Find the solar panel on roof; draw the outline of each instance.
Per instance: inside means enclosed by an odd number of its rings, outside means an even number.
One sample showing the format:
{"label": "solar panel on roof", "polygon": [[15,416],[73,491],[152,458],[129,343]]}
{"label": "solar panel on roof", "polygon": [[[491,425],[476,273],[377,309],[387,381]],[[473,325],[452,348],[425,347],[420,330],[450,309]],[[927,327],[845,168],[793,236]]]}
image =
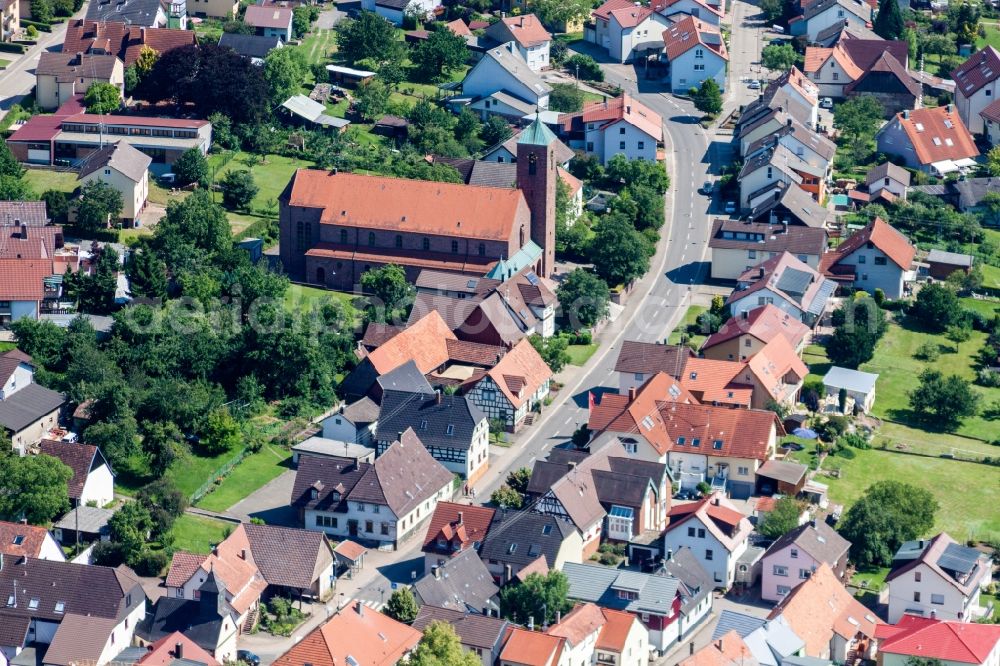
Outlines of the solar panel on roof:
{"label": "solar panel on roof", "polygon": [[469,280],[467,283],[467,288],[470,289],[474,289],[477,285],[478,280],[472,279],[474,280]]}
{"label": "solar panel on roof", "polygon": [[949,544],[945,549],[937,563],[941,568],[967,574],[972,572],[975,568],[979,558],[979,552],[974,549],[962,546],[958,544]]}
{"label": "solar panel on roof", "polygon": [[804,294],[812,278],[809,273],[791,268],[786,268],[778,280],[777,287],[787,293]]}
{"label": "solar panel on roof", "polygon": [[532,272],[528,272],[525,276],[528,281],[532,286],[536,286],[538,283],[538,278],[536,274]]}

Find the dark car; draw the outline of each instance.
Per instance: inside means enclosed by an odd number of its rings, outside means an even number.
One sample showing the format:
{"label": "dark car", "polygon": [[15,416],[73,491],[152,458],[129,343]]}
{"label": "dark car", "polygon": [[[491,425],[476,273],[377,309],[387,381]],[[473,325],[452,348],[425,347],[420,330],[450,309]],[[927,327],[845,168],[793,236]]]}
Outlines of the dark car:
{"label": "dark car", "polygon": [[237,660],[251,666],[260,666],[260,657],[254,653],[246,650],[237,650]]}

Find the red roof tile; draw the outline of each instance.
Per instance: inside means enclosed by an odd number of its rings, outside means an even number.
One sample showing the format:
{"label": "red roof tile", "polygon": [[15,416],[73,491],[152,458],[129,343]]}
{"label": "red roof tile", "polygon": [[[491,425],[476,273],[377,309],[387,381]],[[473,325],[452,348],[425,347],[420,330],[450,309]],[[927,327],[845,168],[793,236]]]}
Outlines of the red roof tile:
{"label": "red roof tile", "polygon": [[634,7],[634,3],[630,0],[608,0],[592,11],[592,17],[608,20],[612,11],[625,8]]}
{"label": "red roof tile", "polygon": [[952,104],[939,107],[923,108],[897,114],[895,119],[906,134],[916,153],[916,157],[923,166],[945,160],[957,160],[965,158],[974,158],[980,154],[971,135]]}
{"label": "red roof tile", "polygon": [[67,24],[67,30],[62,49],[63,53],[85,53],[101,49],[122,59],[126,67],[136,62],[144,45],[152,48],[159,56],[180,47],[196,44],[195,32],[187,30],[129,26],[122,23],[90,21],[82,19],[74,19]]}
{"label": "red roof tile", "polygon": [[518,627],[513,629],[506,642],[499,658],[500,661],[526,666],[553,666],[559,662],[559,658],[565,645],[565,639]]}
{"label": "red roof tile", "polygon": [[[441,552],[436,543],[440,538],[450,543],[447,548],[453,556],[475,542],[482,542],[489,528],[495,512],[492,508],[439,501],[428,526],[423,545],[423,552]],[[454,545],[459,545],[461,549],[454,549]]]}
{"label": "red roof tile", "polygon": [[4,521],[0,521],[0,553],[9,556],[17,557],[26,556],[38,559],[43,544],[48,533],[45,528],[18,523]]}
{"label": "red roof tile", "polygon": [[[728,62],[729,57],[719,29],[698,19],[689,16],[663,31],[663,38],[668,61],[675,59],[695,46],[700,45],[714,52]],[[709,43],[702,36],[707,33],[712,33],[718,35],[718,43]]]}
{"label": "red roof tile", "polygon": [[[143,666],[170,666],[182,658],[185,662],[204,664],[206,666],[220,666],[219,662],[211,655],[193,641],[180,632],[175,632],[164,637],[148,646],[149,650],[137,663]],[[182,646],[181,654],[177,654],[176,649],[178,645]]]}
{"label": "red roof tile", "polygon": [[822,266],[827,271],[831,271],[837,264],[846,259],[855,251],[870,242],[881,251],[903,270],[909,270],[916,252],[915,248],[903,234],[878,217],[862,230],[856,232],[846,240],[834,251],[823,257]]}
{"label": "red roof tile", "polygon": [[437,311],[431,311],[421,319],[367,355],[368,359],[379,374],[384,374],[392,370],[412,359],[420,372],[426,374],[448,361],[449,357],[447,340],[456,340],[454,333],[449,329]]}
{"label": "red roof tile", "polygon": [[504,394],[515,409],[527,400],[548,380],[552,377],[552,371],[527,339],[522,339],[492,368],[486,373]]}
{"label": "red roof tile", "polygon": [[765,343],[780,335],[786,338],[793,347],[797,348],[808,334],[810,329],[804,324],[776,306],[769,304],[749,311],[746,317],[732,317],[703,343],[702,350],[710,348],[743,335],[749,335]]}
{"label": "red roof tile", "polygon": [[614,99],[589,103],[585,105],[582,111],[582,122],[587,123],[602,123],[606,126],[622,120],[636,127],[658,141],[662,139],[662,117],[639,102],[626,92]]}
{"label": "red roof tile", "polygon": [[908,657],[983,665],[1000,641],[1000,626],[996,625],[937,620],[909,615],[904,615],[896,625],[881,625],[876,628],[876,636],[880,638],[879,651],[883,653],[903,655]]}
{"label": "red roof tile", "polygon": [[[539,19],[533,13],[524,15],[502,18],[499,23],[506,27],[506,32],[510,34],[518,44],[524,47],[530,47],[542,44],[551,40],[551,35],[544,27]],[[504,30],[495,24],[493,31],[502,32]]]}

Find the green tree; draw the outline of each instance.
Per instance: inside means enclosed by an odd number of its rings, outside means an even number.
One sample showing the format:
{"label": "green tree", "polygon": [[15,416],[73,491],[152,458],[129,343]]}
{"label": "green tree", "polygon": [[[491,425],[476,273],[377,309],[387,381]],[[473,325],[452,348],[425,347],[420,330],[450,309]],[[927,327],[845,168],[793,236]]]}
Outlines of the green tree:
{"label": "green tree", "polygon": [[531,4],[531,10],[543,24],[550,27],[557,26],[561,27],[574,22],[589,19],[593,6],[589,0],[537,0]]}
{"label": "green tree", "polygon": [[874,32],[886,40],[897,40],[902,37],[905,26],[902,14],[898,2],[888,1],[879,2],[879,9],[874,24]]}
{"label": "green tree", "polygon": [[16,179],[20,179],[24,175],[25,171],[11,151],[6,142],[0,143],[0,176],[7,177],[12,177]]}
{"label": "green tree", "polygon": [[389,264],[382,267],[369,270],[362,274],[360,283],[363,289],[373,297],[372,310],[375,320],[386,322],[398,313],[407,313],[412,304],[415,292],[414,286],[407,280],[405,271],[401,266],[394,264]]}
{"label": "green tree", "polygon": [[722,110],[723,102],[720,87],[714,78],[706,78],[693,95],[693,101],[696,108],[704,113],[713,116],[718,115]]}
{"label": "green tree", "polygon": [[446,29],[430,32],[428,37],[413,48],[410,53],[410,58],[416,69],[416,73],[420,80],[432,82],[438,82],[448,80],[452,72],[462,66],[468,58],[469,53],[465,39]]}
{"label": "green tree", "polygon": [[875,135],[882,123],[884,115],[884,109],[881,103],[872,95],[859,95],[839,104],[834,111],[834,127],[840,131],[855,163],[859,163],[865,159],[871,151],[871,145]]}
{"label": "green tree", "polygon": [[986,167],[990,175],[995,177],[1000,175],[1000,145],[999,145],[992,148],[987,154],[987,163]]}
{"label": "green tree", "polygon": [[[664,194],[669,187],[669,179],[662,164],[652,161],[638,159],[630,160],[621,154],[617,154],[609,160],[604,171],[603,185],[615,190],[625,187],[633,188],[642,186],[651,188],[659,194]],[[581,176],[585,179],[596,180],[599,173]]]}
{"label": "green tree", "polygon": [[557,83],[552,85],[552,91],[549,98],[549,106],[550,110],[569,113],[580,111],[583,107],[585,99],[583,91],[574,84],[562,83]]}
{"label": "green tree", "polygon": [[28,200],[33,199],[34,195],[30,186],[24,178],[6,175],[0,175],[0,200]]}
{"label": "green tree", "polygon": [[82,187],[81,198],[77,208],[76,226],[85,232],[93,232],[108,228],[109,221],[115,224],[119,219],[124,206],[122,194],[109,183],[99,180],[92,180]]}
{"label": "green tree", "polygon": [[222,191],[224,205],[231,209],[248,209],[259,189],[255,182],[251,171],[244,169],[228,171],[219,183]]}
{"label": "green tree", "polygon": [[95,82],[90,85],[84,96],[83,102],[88,112],[98,114],[107,114],[115,111],[121,106],[121,92],[118,87],[109,83]]}
{"label": "green tree", "polygon": [[391,92],[388,86],[377,78],[373,78],[360,84],[355,92],[354,109],[365,121],[374,121],[378,119],[387,111]]}
{"label": "green tree", "polygon": [[142,427],[142,447],[147,457],[150,470],[155,477],[162,477],[177,458],[183,446],[183,435],[177,425],[169,421],[164,422],[145,422]]}
{"label": "green tree", "polygon": [[837,311],[834,317],[835,331],[826,345],[827,355],[834,364],[852,368],[856,368],[873,358],[877,343],[884,333],[887,325],[884,313],[870,297],[855,301],[848,301],[842,309]]}
{"label": "green tree", "polygon": [[76,301],[78,309],[82,312],[93,314],[107,314],[115,308],[115,295],[117,288],[117,278],[120,267],[118,255],[114,248],[105,246],[96,251],[91,273],[87,274],[80,271],[65,274],[67,294]]}
{"label": "green tree", "polygon": [[604,81],[604,72],[600,66],[593,57],[583,54],[575,54],[565,61],[564,66],[566,70],[573,73],[575,77],[584,80],[601,82]]}
{"label": "green tree", "polygon": [[168,283],[166,264],[148,248],[142,248],[132,252],[126,267],[126,274],[129,279],[130,291],[133,297],[157,299],[166,299]]}
{"label": "green tree", "polygon": [[408,586],[403,586],[393,592],[387,602],[383,612],[392,619],[405,624],[411,624],[416,618],[419,608],[412,591]]}
{"label": "green tree", "polygon": [[532,469],[528,467],[520,467],[509,472],[504,484],[522,494],[527,493],[528,485],[532,475]]}
{"label": "green tree", "polygon": [[54,17],[52,4],[51,4],[50,0],[38,0],[37,2],[33,0],[31,4],[31,19],[41,23],[51,23]]}
{"label": "green tree", "polygon": [[425,628],[422,637],[408,659],[409,666],[476,666],[481,663],[480,658],[472,651],[464,649],[456,632],[447,622],[434,621]]}
{"label": "green tree", "polygon": [[783,497],[778,499],[773,510],[767,513],[756,529],[759,533],[771,539],[776,539],[796,528],[799,524],[799,519],[802,513],[802,506],[799,501],[791,497]]}
{"label": "green tree", "polygon": [[937,282],[933,282],[924,285],[918,292],[909,314],[916,319],[925,327],[932,331],[941,332],[965,319],[960,300],[954,290],[948,286]]}
{"label": "green tree", "polygon": [[535,573],[531,574],[520,584],[506,586],[501,592],[500,599],[501,614],[506,618],[519,623],[527,623],[531,617],[538,624],[554,623],[557,614],[565,613],[573,607],[568,600],[569,582],[565,574],[558,570],[550,570],[545,576]]}
{"label": "green tree", "polygon": [[568,319],[574,329],[591,327],[607,316],[610,296],[607,284],[601,279],[588,270],[581,268],[576,268],[567,276],[557,289],[557,294],[564,318]]}
{"label": "green tree", "polygon": [[199,445],[208,453],[213,455],[232,450],[238,446],[241,440],[240,428],[227,409],[219,408],[210,413],[207,418],[205,427]]}
{"label": "green tree", "polygon": [[73,471],[58,459],[48,455],[26,456],[22,457],[11,454],[9,445],[0,456],[0,519],[16,522],[22,519],[33,525],[45,525],[69,509],[68,484]]}
{"label": "green tree", "polygon": [[153,538],[162,541],[165,535],[169,534],[173,524],[184,512],[188,505],[188,499],[177,487],[172,479],[164,477],[144,486],[136,496],[136,500],[149,509],[153,524]]}
{"label": "green tree", "polygon": [[133,563],[145,547],[153,525],[152,519],[149,511],[143,504],[135,501],[127,501],[109,518],[108,524],[111,540],[119,545],[121,553],[127,563]]}
{"label": "green tree", "polygon": [[302,5],[293,9],[293,32],[297,38],[303,38],[308,32],[312,23],[312,8],[306,5]]}
{"label": "green tree", "polygon": [[[175,175],[178,184],[185,185],[192,183],[197,183],[203,187],[208,185],[209,177],[209,169],[207,160],[198,148],[191,148],[182,153],[174,163],[172,170]],[[276,49],[275,52],[281,51],[285,49]]]}
{"label": "green tree", "polygon": [[759,6],[764,14],[766,22],[775,22],[782,18],[785,6],[783,0],[761,0]]}
{"label": "green tree", "polygon": [[113,468],[120,469],[126,469],[130,468],[133,457],[139,455],[141,450],[138,444],[138,434],[137,425],[134,417],[127,415],[121,418],[94,423],[86,428],[84,435],[85,441],[101,449],[102,453],[107,457]]}
{"label": "green tree", "polygon": [[534,334],[529,337],[529,341],[552,371],[556,373],[560,372],[571,359],[567,350],[568,344],[567,338],[560,336],[553,336],[545,338],[537,334]]}
{"label": "green tree", "polygon": [[272,49],[265,58],[264,67],[264,75],[271,91],[271,99],[273,104],[279,104],[298,92],[306,76],[308,69],[303,50],[295,48]]}
{"label": "green tree", "polygon": [[44,192],[41,196],[41,200],[45,202],[48,216],[56,224],[66,224],[69,207],[69,201],[66,193],[59,190],[50,189]]}
{"label": "green tree", "polygon": [[336,28],[336,39],[339,53],[351,64],[365,58],[370,58],[379,63],[403,59],[403,44],[396,39],[396,29],[387,21],[373,12],[362,11],[357,19],[340,21]]}
{"label": "green tree", "polygon": [[650,256],[649,248],[644,238],[629,222],[616,215],[608,215],[596,225],[595,236],[591,245],[591,257],[597,275],[610,285],[618,285],[627,284],[646,273],[649,268]]}
{"label": "green tree", "polygon": [[207,190],[199,189],[185,199],[168,204],[166,214],[155,227],[151,247],[175,274],[185,269],[191,269],[206,261],[210,261],[229,253],[233,244],[229,223],[224,210],[212,200],[211,195]]}
{"label": "green tree", "polygon": [[491,495],[490,502],[503,509],[520,509],[523,503],[523,498],[521,494],[509,486],[505,484],[495,490]]}
{"label": "green tree", "polygon": [[762,63],[764,67],[774,71],[784,72],[797,65],[801,62],[801,57],[795,50],[791,42],[773,42],[762,49]]}
{"label": "green tree", "polygon": [[60,362],[66,342],[66,331],[50,321],[42,321],[24,317],[11,323],[10,328],[14,335],[18,348],[33,358],[34,362],[45,368],[51,368]]}
{"label": "green tree", "polygon": [[950,430],[958,426],[964,418],[977,414],[980,396],[972,387],[968,381],[957,375],[944,376],[940,371],[929,368],[919,374],[919,386],[909,393],[909,402],[911,409],[928,422],[938,427]]}
{"label": "green tree", "polygon": [[239,148],[239,138],[233,131],[232,122],[227,115],[216,112],[209,116],[208,120],[212,125],[212,134],[213,144],[216,149],[220,148],[224,150],[235,150]]}
{"label": "green tree", "polygon": [[864,494],[848,511],[838,532],[852,544],[850,553],[851,559],[859,568],[886,567],[891,564],[893,556],[903,542],[924,536],[934,526],[934,517],[939,507],[931,492],[923,488],[892,480],[878,482],[868,487]]}
{"label": "green tree", "polygon": [[[509,124],[499,115],[491,115],[483,125],[480,135],[484,143],[488,147],[498,145],[512,136],[513,131]],[[998,170],[1000,172],[1000,152],[998,152],[997,158]]]}

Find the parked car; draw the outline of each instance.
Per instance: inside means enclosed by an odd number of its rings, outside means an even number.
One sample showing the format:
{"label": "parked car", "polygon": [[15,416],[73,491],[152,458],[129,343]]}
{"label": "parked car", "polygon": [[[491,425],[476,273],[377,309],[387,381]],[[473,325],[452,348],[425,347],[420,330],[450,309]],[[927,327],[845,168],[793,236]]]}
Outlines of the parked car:
{"label": "parked car", "polygon": [[237,660],[251,666],[260,666],[260,657],[254,653],[246,650],[237,650]]}
{"label": "parked car", "polygon": [[755,79],[754,79],[750,81],[748,85],[749,89],[756,90],[761,88],[761,84],[759,80]]}
{"label": "parked car", "polygon": [[701,187],[701,192],[706,195],[711,195],[714,186],[712,182],[707,180],[703,184],[702,189]]}
{"label": "parked car", "polygon": [[833,109],[833,99],[829,97],[825,97],[821,99],[819,106],[825,109]]}
{"label": "parked car", "polygon": [[725,205],[725,214],[734,214],[736,211],[736,202],[732,201],[727,201]]}

